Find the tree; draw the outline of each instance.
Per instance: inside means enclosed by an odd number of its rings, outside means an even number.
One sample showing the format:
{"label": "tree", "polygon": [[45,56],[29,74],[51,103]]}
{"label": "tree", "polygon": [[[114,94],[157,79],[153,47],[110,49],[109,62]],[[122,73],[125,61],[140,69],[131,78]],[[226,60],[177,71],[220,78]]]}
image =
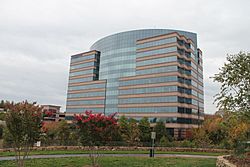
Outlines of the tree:
{"label": "tree", "polygon": [[70,141],[69,142],[70,136],[70,130],[69,126],[65,120],[63,120],[59,122],[50,122],[44,123],[43,127],[42,128],[45,135],[45,140],[44,142],[48,144],[55,144],[64,145],[68,145]]}
{"label": "tree", "polygon": [[85,114],[80,114],[75,116],[76,125],[79,130],[79,134],[81,138],[81,143],[84,145],[88,145],[92,146],[97,145],[104,144],[109,141],[112,141],[112,134],[114,129],[116,129],[117,124],[117,120],[115,117],[116,113],[108,116],[103,115],[102,113],[94,114],[90,111],[86,111]]}
{"label": "tree", "polygon": [[127,141],[128,131],[128,126],[129,128],[128,123],[128,119],[123,115],[119,118],[118,122],[119,130],[119,132],[121,136],[123,141]]}
{"label": "tree", "polygon": [[150,125],[149,121],[147,117],[143,117],[145,118],[142,118],[139,122],[138,126],[140,131],[140,137],[139,135],[140,141],[141,142],[150,142],[151,136],[151,132]]}
{"label": "tree", "polygon": [[60,140],[60,145],[69,145],[70,139],[70,130],[69,126],[65,120],[63,120],[59,122],[58,125],[58,131],[57,135],[59,142]]}
{"label": "tree", "polygon": [[136,120],[132,118],[130,118],[129,121],[128,128],[128,132],[127,141],[129,144],[130,145],[137,145],[140,140],[139,138],[140,132],[140,131],[137,124]]}
{"label": "tree", "polygon": [[160,121],[158,122],[157,122],[154,128],[154,130],[156,133],[156,141],[158,141],[159,142],[162,137],[167,135],[165,124],[164,122]]}
{"label": "tree", "polygon": [[170,145],[170,143],[167,137],[165,135],[161,137],[160,140],[159,145],[163,147],[166,147]]}
{"label": "tree", "polygon": [[250,53],[241,52],[234,55],[227,55],[227,61],[221,69],[220,67],[220,72],[213,77],[214,81],[221,83],[221,87],[220,91],[216,96],[215,102],[218,102],[217,106],[218,105],[220,112],[218,112],[223,118],[222,124],[224,127],[225,132],[226,130],[229,145],[232,145],[237,151],[238,147],[238,143],[246,142],[244,140],[249,140],[250,136],[250,74]]}
{"label": "tree", "polygon": [[[217,112],[215,115],[211,116],[205,116],[205,119],[203,123],[200,128],[194,129],[193,130],[193,139],[197,146],[203,147],[207,147],[212,145],[214,146],[218,146],[230,149],[235,149],[235,151],[239,150],[238,147],[240,143],[247,141],[249,136],[248,136],[250,129],[250,124],[245,121],[241,119],[243,117],[238,117],[239,113],[235,112],[226,112],[222,115],[217,115]],[[243,150],[242,147],[239,149]]]}
{"label": "tree", "polygon": [[58,130],[58,122],[45,122],[47,123],[43,123],[42,129],[45,135],[44,138],[45,136],[45,141],[44,141],[45,143],[50,145],[53,144],[51,145],[55,144],[56,138],[57,138]]}
{"label": "tree", "polygon": [[3,121],[5,120],[5,117],[6,113],[2,112],[0,112],[0,120]]}
{"label": "tree", "polygon": [[5,104],[4,100],[1,100],[0,104],[0,108],[5,108]]}
{"label": "tree", "polygon": [[98,150],[96,150],[94,146],[101,144],[104,144],[109,141],[112,141],[113,137],[112,135],[114,130],[117,129],[117,120],[115,117],[116,113],[106,116],[101,113],[95,114],[92,113],[92,111],[85,111],[85,114],[83,114],[75,115],[75,119],[76,125],[79,130],[79,134],[81,138],[81,141],[82,145],[86,145],[91,146],[90,154],[89,155],[91,160],[92,166],[96,167],[99,166],[98,163],[98,159],[99,155]]}
{"label": "tree", "polygon": [[223,67],[219,69],[221,71],[213,77],[214,81],[221,83],[221,86],[220,93],[216,95],[216,97],[215,101],[218,102],[218,106],[221,110],[226,111],[237,111],[244,112],[245,115],[246,113],[249,119],[250,117],[250,82],[250,53],[248,53],[240,52],[240,53],[233,55],[228,55],[227,58],[228,63],[225,63]]}
{"label": "tree", "polygon": [[136,120],[132,118],[128,119],[124,116],[121,116],[119,120],[119,130],[123,141],[124,141],[130,145],[137,145],[140,139],[139,138],[139,133],[140,133]]}
{"label": "tree", "polygon": [[6,128],[7,132],[11,138],[10,143],[14,148],[16,159],[17,166],[22,167],[24,166],[24,161],[27,157],[29,153],[31,148],[37,140],[38,140],[41,133],[41,112],[42,108],[34,103],[28,103],[26,100],[25,102],[15,103],[17,104],[11,103],[6,103],[7,112],[6,117]]}
{"label": "tree", "polygon": [[197,128],[193,129],[193,140],[196,146],[204,148],[206,148],[211,145],[211,140],[210,140],[208,135],[206,133],[202,128]]}

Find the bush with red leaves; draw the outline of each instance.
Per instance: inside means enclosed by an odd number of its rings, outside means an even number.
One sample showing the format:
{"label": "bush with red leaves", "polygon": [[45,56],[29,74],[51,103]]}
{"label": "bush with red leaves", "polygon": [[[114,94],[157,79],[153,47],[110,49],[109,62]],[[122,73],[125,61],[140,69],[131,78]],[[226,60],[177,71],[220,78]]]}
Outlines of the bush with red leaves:
{"label": "bush with red leaves", "polygon": [[112,141],[114,136],[115,136],[118,131],[117,120],[115,117],[116,113],[107,116],[101,113],[94,114],[92,111],[85,111],[85,114],[79,114],[74,116],[75,120],[75,124],[76,126],[79,130],[79,134],[81,138],[81,143],[84,145],[95,145],[104,144],[108,142],[108,141]]}

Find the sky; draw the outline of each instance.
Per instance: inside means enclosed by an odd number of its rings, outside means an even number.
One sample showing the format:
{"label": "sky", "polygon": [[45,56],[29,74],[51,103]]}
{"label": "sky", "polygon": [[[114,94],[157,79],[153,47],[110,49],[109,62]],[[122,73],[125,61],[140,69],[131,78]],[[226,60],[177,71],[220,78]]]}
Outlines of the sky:
{"label": "sky", "polygon": [[241,51],[249,52],[250,48],[250,12],[249,8],[250,4],[250,0],[125,0],[18,0],[0,0],[0,99],[14,101],[16,102],[26,100],[32,102],[36,101],[40,104],[51,104],[60,105],[65,109],[68,78],[70,58],[70,55],[82,52],[89,51],[90,46],[96,41],[103,37],[119,32],[138,29],[156,28],[175,29],[194,32],[198,34],[198,47],[203,51],[204,63],[205,112],[211,114],[217,111],[215,103],[213,104],[215,94],[219,92],[220,85],[214,82],[210,77],[219,72],[219,68],[223,66],[227,54],[235,54]]}

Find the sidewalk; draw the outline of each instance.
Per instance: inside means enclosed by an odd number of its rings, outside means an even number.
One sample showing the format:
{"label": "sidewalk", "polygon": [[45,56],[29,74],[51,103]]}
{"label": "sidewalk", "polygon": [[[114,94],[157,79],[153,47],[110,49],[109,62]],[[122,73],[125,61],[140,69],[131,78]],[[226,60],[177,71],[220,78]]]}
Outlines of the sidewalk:
{"label": "sidewalk", "polygon": [[[27,158],[32,159],[49,158],[58,158],[75,157],[87,157],[90,155],[88,154],[60,154],[56,155],[31,155]],[[214,159],[218,157],[216,156],[199,155],[195,155],[179,154],[155,154],[155,157],[163,157],[161,158],[167,157],[171,157],[188,158],[212,158]],[[111,157],[149,157],[149,154],[100,154],[100,156]],[[0,161],[9,160],[15,160],[15,157],[13,156],[9,156],[7,157],[0,157]]]}

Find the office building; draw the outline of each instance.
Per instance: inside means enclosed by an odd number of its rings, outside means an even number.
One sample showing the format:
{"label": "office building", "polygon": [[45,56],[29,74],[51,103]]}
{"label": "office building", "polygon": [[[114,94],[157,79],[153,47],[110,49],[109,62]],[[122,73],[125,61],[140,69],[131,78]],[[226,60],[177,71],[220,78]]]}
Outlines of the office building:
{"label": "office building", "polygon": [[87,110],[109,114],[117,112],[119,116],[123,115],[134,118],[138,120],[143,117],[148,117],[152,126],[158,121],[164,121],[170,135],[180,138],[188,136],[188,129],[194,127],[198,127],[204,118],[203,81],[202,53],[197,44],[197,34],[190,32],[165,29],[143,29],[138,30],[123,32],[108,36],[101,39],[96,42],[91,46],[89,51],[71,56],[66,112],[68,120],[74,113],[81,113]]}

